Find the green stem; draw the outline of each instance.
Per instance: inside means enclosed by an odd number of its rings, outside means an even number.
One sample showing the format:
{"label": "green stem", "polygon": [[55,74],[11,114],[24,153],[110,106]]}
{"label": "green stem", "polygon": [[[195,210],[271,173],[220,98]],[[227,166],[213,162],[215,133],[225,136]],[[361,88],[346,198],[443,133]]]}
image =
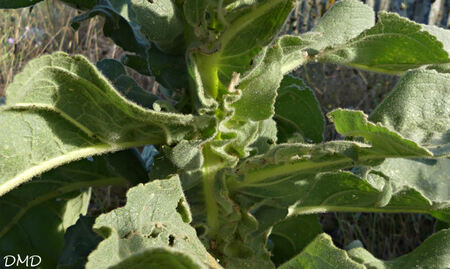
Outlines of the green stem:
{"label": "green stem", "polygon": [[253,23],[259,18],[264,15],[271,11],[273,7],[277,5],[286,0],[271,0],[259,5],[250,12],[242,16],[235,20],[228,30],[224,32],[222,36],[220,37],[219,42],[222,47],[226,47],[228,43],[232,41],[244,28]]}
{"label": "green stem", "polygon": [[[333,171],[341,169],[353,168],[356,165],[388,158],[398,158],[399,156],[377,155],[375,151],[372,155],[364,156],[360,156],[358,160],[358,164],[352,159],[348,157],[342,157],[342,159],[335,159],[327,161],[318,161],[316,162],[308,160],[301,160],[293,162],[287,162],[280,164],[267,165],[259,169],[247,172],[243,172],[245,175],[245,181],[232,181],[228,183],[229,190],[231,191],[248,186],[257,185],[268,179],[284,176],[288,176],[304,174],[308,174],[320,172]],[[419,156],[412,155],[410,156],[401,156],[403,158],[416,158]]]}
{"label": "green stem", "polygon": [[216,235],[219,228],[219,208],[215,196],[214,184],[217,171],[221,169],[223,165],[222,160],[216,155],[212,151],[208,143],[203,148],[204,157],[205,161],[202,169],[203,179],[203,189],[205,202],[207,223],[209,228],[209,234],[210,238],[214,238]]}
{"label": "green stem", "polygon": [[355,212],[366,213],[411,213],[430,214],[430,210],[419,209],[403,208],[375,208],[377,207],[370,208],[366,207],[334,206],[329,206],[323,205],[325,206],[310,206],[294,208],[289,210],[289,215],[311,214],[331,212],[346,212],[351,213]]}
{"label": "green stem", "polygon": [[216,61],[217,63],[217,54],[207,55],[200,54],[196,56],[199,72],[201,75],[203,86],[206,92],[208,92],[210,96],[216,99],[218,95],[219,89],[218,67]]}
{"label": "green stem", "polygon": [[342,159],[338,160],[319,162],[304,161],[296,162],[290,162],[279,165],[269,165],[260,169],[249,172],[246,176],[245,181],[240,182],[236,181],[229,182],[229,189],[233,190],[241,188],[248,186],[255,185],[259,182],[262,182],[267,179],[287,175],[300,174],[300,173],[304,174],[309,173],[316,171],[322,171],[322,172],[335,169],[343,169],[352,167],[355,165],[351,159]]}
{"label": "green stem", "polygon": [[[271,0],[259,5],[250,12],[240,17],[222,34],[217,42],[220,46],[219,50],[209,55],[202,54],[197,57],[198,62],[197,62],[204,89],[215,99],[217,99],[219,92],[219,84],[220,84],[218,75],[219,65],[224,48],[238,36],[244,28],[251,24],[262,16],[266,14],[275,6],[286,0]],[[210,27],[214,28],[218,18],[213,17]]]}

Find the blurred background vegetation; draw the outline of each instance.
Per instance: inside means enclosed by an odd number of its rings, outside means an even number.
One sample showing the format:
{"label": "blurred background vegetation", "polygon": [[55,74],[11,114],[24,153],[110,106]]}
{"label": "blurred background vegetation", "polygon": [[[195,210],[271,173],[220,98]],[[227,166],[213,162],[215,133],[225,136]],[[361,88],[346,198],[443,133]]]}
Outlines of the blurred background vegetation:
{"label": "blurred background vegetation", "polygon": [[[110,40],[104,37],[102,31],[103,19],[96,18],[84,23],[76,33],[70,26],[70,19],[79,14],[78,11],[62,4],[55,0],[47,0],[31,8],[16,10],[0,10],[0,97],[4,95],[7,86],[28,61],[40,55],[60,50],[75,54],[82,54],[94,62],[106,58],[120,58],[122,51]],[[337,246],[344,247],[355,240],[360,240],[363,245],[378,258],[390,259],[409,252],[434,232],[436,222],[431,216],[418,214],[344,213],[329,213],[320,215],[321,222],[325,231],[331,235]],[[369,114],[395,85],[399,77],[370,73],[348,68],[319,64],[313,64],[300,68],[295,74],[304,79],[314,91],[321,104],[324,113],[338,107],[362,110]],[[449,28],[450,0],[366,0],[365,2],[377,11],[387,10],[396,12],[414,21]],[[299,2],[286,24],[284,32],[294,34],[304,32],[312,28],[326,11],[334,2],[334,0],[312,0]],[[126,188],[95,188],[90,214],[96,215],[123,204]],[[155,92],[156,87],[152,78],[144,77],[132,71],[128,70],[144,89]],[[326,140],[339,138],[329,123],[326,133]]]}

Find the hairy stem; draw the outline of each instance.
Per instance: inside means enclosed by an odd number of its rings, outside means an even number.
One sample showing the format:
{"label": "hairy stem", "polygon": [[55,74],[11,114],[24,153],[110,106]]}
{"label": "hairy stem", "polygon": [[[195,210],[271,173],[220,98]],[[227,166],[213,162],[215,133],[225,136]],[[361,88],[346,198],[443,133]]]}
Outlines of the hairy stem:
{"label": "hairy stem", "polygon": [[354,162],[349,158],[347,159],[342,159],[338,161],[336,160],[324,162],[317,162],[317,163],[306,161],[294,162],[290,162],[279,165],[270,165],[257,170],[252,171],[248,172],[245,178],[245,181],[240,182],[234,181],[229,183],[229,189],[233,190],[249,186],[256,185],[259,183],[271,178],[275,178],[281,176],[285,176],[288,178],[289,175],[298,174],[305,174],[320,170],[321,172],[332,170],[349,168],[354,166]]}
{"label": "hairy stem", "polygon": [[222,162],[220,158],[213,153],[208,143],[203,147],[203,152],[205,161],[202,169],[203,179],[203,190],[206,208],[206,214],[207,222],[209,229],[209,234],[210,238],[214,238],[216,235],[219,228],[219,210],[214,193],[214,186],[215,176],[217,172],[222,166]]}
{"label": "hairy stem", "polygon": [[291,208],[289,210],[289,215],[313,214],[331,212],[343,212],[352,213],[356,212],[369,213],[411,213],[430,214],[429,210],[419,209],[420,208],[415,209],[407,208],[390,208],[362,207],[340,206],[330,206],[326,205],[320,206],[311,206]]}

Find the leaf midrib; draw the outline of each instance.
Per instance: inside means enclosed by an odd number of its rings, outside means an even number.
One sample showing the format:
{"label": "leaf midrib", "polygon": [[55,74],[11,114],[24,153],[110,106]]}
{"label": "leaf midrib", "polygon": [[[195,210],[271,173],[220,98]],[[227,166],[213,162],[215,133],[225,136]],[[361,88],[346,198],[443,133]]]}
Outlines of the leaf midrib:
{"label": "leaf midrib", "polygon": [[101,144],[90,147],[85,147],[81,149],[70,152],[66,154],[57,156],[30,168],[25,170],[18,174],[13,178],[8,180],[0,185],[0,196],[1,196],[10,191],[21,184],[26,182],[30,180],[35,176],[39,175],[54,168],[70,162],[91,156],[98,155],[109,152],[116,151],[142,145],[142,143],[138,142],[134,142],[130,143],[125,143],[112,145],[106,144]]}

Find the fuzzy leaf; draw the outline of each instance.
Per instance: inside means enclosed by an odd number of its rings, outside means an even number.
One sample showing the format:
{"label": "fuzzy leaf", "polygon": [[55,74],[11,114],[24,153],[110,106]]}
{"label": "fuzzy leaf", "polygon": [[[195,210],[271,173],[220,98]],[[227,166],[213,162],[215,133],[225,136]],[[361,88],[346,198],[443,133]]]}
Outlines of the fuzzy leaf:
{"label": "fuzzy leaf", "polygon": [[214,48],[210,48],[202,53],[196,53],[193,57],[199,70],[202,75],[201,80],[206,92],[212,97],[216,98],[220,92],[225,92],[234,72],[242,74],[255,67],[253,58],[267,46],[275,37],[293,7],[293,0],[274,0],[272,1],[260,1],[252,3],[251,7],[244,10],[237,19],[231,22],[219,37]]}
{"label": "fuzzy leaf", "polygon": [[[386,159],[380,166],[374,167],[374,170],[381,172],[384,175],[391,179],[392,188],[394,192],[406,188],[413,188],[419,191],[421,195],[431,202],[435,203],[442,208],[450,208],[450,188],[448,180],[448,176],[450,173],[450,160],[446,158],[436,159],[394,159]],[[368,180],[373,180],[377,176],[374,174],[368,174]]]}
{"label": "fuzzy leaf", "polygon": [[170,113],[165,113],[144,109],[128,101],[119,95],[109,83],[84,57],[56,53],[50,56],[45,56],[30,62],[8,87],[6,104],[0,108],[0,119],[2,154],[0,154],[0,194],[3,194],[22,183],[43,172],[68,162],[92,155],[148,144],[173,143],[189,135],[190,137],[200,135],[199,131],[213,121],[209,119]]}
{"label": "fuzzy leaf", "polygon": [[293,0],[274,0],[272,1],[261,1],[253,6],[247,13],[242,15],[230,25],[228,29],[221,35],[218,41],[221,47],[221,51],[213,56],[218,58],[218,68],[219,80],[226,85],[230,80],[233,72],[243,73],[251,68],[251,62],[252,58],[261,51],[263,47],[270,43],[273,39],[286,19],[293,7]]}
{"label": "fuzzy leaf", "polygon": [[370,145],[357,142],[343,141],[334,141],[316,145],[296,143],[278,145],[265,154],[253,157],[242,162],[236,171],[238,175],[244,176],[246,180],[233,183],[239,186],[257,184],[267,181],[275,181],[281,177],[288,177],[299,173],[303,174],[323,172],[335,169],[349,168],[358,164],[363,165],[377,165],[385,158],[399,158],[424,157],[431,156],[430,152],[413,141],[404,138],[399,134],[379,124],[375,125],[367,120],[367,116],[359,111],[352,111],[339,109],[330,113],[329,117],[334,121],[337,131],[345,136],[363,137]]}
{"label": "fuzzy leaf", "polygon": [[291,76],[285,76],[278,91],[278,95],[275,105],[275,118],[277,122],[278,136],[280,138],[280,142],[286,142],[294,138],[297,142],[302,142],[306,140],[318,143],[323,140],[324,124],[324,119],[317,101],[312,90],[305,85],[302,80]]}
{"label": "fuzzy leaf", "polygon": [[328,114],[330,120],[334,122],[337,132],[344,136],[357,137],[363,137],[366,141],[372,145],[375,151],[386,153],[389,152],[393,155],[396,153],[402,153],[409,157],[418,156],[431,156],[432,154],[427,150],[423,148],[413,141],[405,139],[399,134],[390,130],[382,125],[369,122],[366,115],[360,111],[354,111],[341,109],[337,109]]}
{"label": "fuzzy leaf", "polygon": [[388,127],[397,131],[407,138],[417,142],[426,147],[436,155],[444,155],[450,153],[450,113],[448,108],[450,107],[450,92],[448,86],[450,83],[450,73],[442,73],[435,70],[414,70],[405,74],[390,94],[383,101],[370,116],[370,121],[379,122]]}
{"label": "fuzzy leaf", "polygon": [[307,268],[327,268],[331,269],[335,268],[376,269],[418,268],[424,268],[437,269],[450,267],[449,254],[448,250],[450,246],[449,241],[450,235],[450,231],[447,229],[434,234],[422,243],[418,248],[407,254],[389,261],[384,261],[376,258],[366,250],[362,248],[355,248],[348,251],[347,252],[336,247],[333,243],[330,236],[326,234],[321,234],[301,253],[295,258],[281,266],[280,269],[285,269],[290,268],[294,269]]}
{"label": "fuzzy leaf", "polygon": [[[384,125],[396,130],[404,136],[425,146],[436,155],[448,155],[450,151],[450,138],[449,134],[450,116],[448,111],[450,95],[447,86],[450,82],[449,73],[438,72],[432,69],[430,70],[416,70],[408,72],[399,82],[392,92],[376,109],[370,118],[375,121],[380,122]],[[409,186],[414,188],[430,201],[441,204],[441,208],[448,208],[450,203],[450,187],[447,179],[450,172],[450,158],[438,158],[436,159],[389,159],[373,169],[384,174],[391,179],[394,191]],[[368,180],[374,180],[375,174],[368,174]]]}
{"label": "fuzzy leaf", "polygon": [[[331,7],[319,21],[317,25],[310,31],[313,33],[319,33],[319,35],[313,36],[315,40],[314,44],[310,47],[316,50],[320,50],[326,47],[344,43],[352,38],[356,37],[365,30],[375,25],[375,14],[372,8],[356,0],[344,0],[338,2]],[[310,33],[302,35],[305,36],[311,34]]]}
{"label": "fuzzy leaf", "polygon": [[[242,92],[242,98],[233,104],[235,111],[234,117],[240,120],[246,120],[250,119],[256,121],[263,120],[272,117],[275,112],[275,102],[277,91],[283,78],[284,74],[291,70],[284,70],[283,65],[288,65],[286,58],[293,59],[284,45],[291,46],[289,36],[278,41],[279,43],[273,47],[265,50],[258,56],[262,59],[255,60],[255,68],[245,77],[240,81],[239,88]],[[295,64],[302,61],[306,63],[306,59],[303,55],[296,59],[295,57]],[[298,54],[295,49],[293,54]],[[301,40],[298,46],[302,46]]]}
{"label": "fuzzy leaf", "polygon": [[[306,214],[322,212],[389,212],[393,213],[406,212],[427,213],[445,221],[450,220],[450,207],[438,201],[430,201],[427,197],[422,194],[422,188],[410,185],[404,185],[400,187],[393,187],[394,182],[380,178],[373,177],[371,181],[367,181],[347,172],[331,173],[320,174],[312,178],[301,180],[300,178],[294,183],[303,185],[297,188],[297,195],[292,191],[286,192],[286,196],[291,195],[299,198],[291,210],[291,214]],[[290,184],[286,183],[285,187],[281,184],[278,188],[288,190]]]}
{"label": "fuzzy leaf", "polygon": [[173,42],[183,31],[183,22],[180,18],[178,13],[180,12],[171,0],[160,0],[156,1],[140,0],[130,0],[138,22],[141,27],[141,32],[151,41],[156,43],[161,50],[171,50],[177,42]]}
{"label": "fuzzy leaf", "polygon": [[25,255],[37,254],[41,256],[44,268],[55,268],[63,247],[63,236],[68,227],[74,224],[81,214],[86,214],[90,199],[90,191],[89,187],[113,184],[122,184],[126,183],[125,179],[115,173],[110,165],[103,157],[96,157],[93,161],[83,160],[60,167],[30,181],[13,190],[0,198],[0,209],[2,216],[0,220],[0,257],[14,253]]}
{"label": "fuzzy leaf", "polygon": [[296,216],[291,216],[274,226],[270,234],[269,240],[270,244],[273,244],[273,249],[271,249],[272,261],[278,266],[290,259],[299,253],[318,235],[323,231],[317,215],[298,215]]}
{"label": "fuzzy leaf", "polygon": [[450,55],[450,30],[439,27],[432,25],[428,25],[422,24],[424,25],[421,25],[423,29],[424,30],[430,33],[436,37],[439,41],[443,43],[443,47]]}
{"label": "fuzzy leaf", "polygon": [[167,250],[160,254],[169,255],[174,262],[187,262],[186,258],[177,258],[180,252],[200,264],[214,268],[221,268],[214,259],[210,256],[196,236],[196,232],[189,224],[191,220],[190,212],[183,193],[178,176],[174,176],[166,180],[157,180],[143,185],[139,185],[129,190],[127,194],[127,203],[124,207],[116,209],[111,212],[98,217],[94,226],[95,230],[105,238],[99,245],[96,250],[89,255],[86,268],[106,268],[112,266],[118,266],[123,269],[122,264],[127,264],[128,259],[138,259],[146,269],[150,265],[161,264],[164,260],[145,259],[144,252],[157,253],[159,248],[169,249],[175,252],[172,256]]}
{"label": "fuzzy leaf", "polygon": [[128,258],[116,265],[108,268],[115,269],[123,269],[136,268],[137,265],[142,266],[142,269],[147,268],[156,268],[191,269],[207,269],[207,267],[194,259],[190,256],[183,253],[179,251],[175,251],[169,248],[151,248],[153,249],[146,250],[141,253],[132,256]]}
{"label": "fuzzy leaf", "polygon": [[367,269],[362,265],[357,263],[351,259],[345,251],[335,247],[330,236],[324,233],[316,237],[316,239],[307,246],[304,251],[291,260],[279,267],[279,269],[295,269],[310,268],[333,269],[338,269],[342,268],[351,269]]}
{"label": "fuzzy leaf", "polygon": [[362,248],[357,248],[351,249],[348,253],[353,260],[365,266],[364,268],[377,269],[417,268],[438,269],[450,267],[450,229],[444,229],[432,235],[427,239],[418,247],[409,253],[389,261],[384,261],[376,258],[366,250]]}
{"label": "fuzzy leaf", "polygon": [[394,74],[403,72],[423,65],[432,64],[446,63],[450,62],[449,55],[435,36],[423,30],[420,25],[393,13],[388,13],[382,12],[376,25],[372,28],[365,31],[355,38],[345,43],[327,49],[319,55],[319,60],[324,62],[347,65],[354,67],[375,71]]}
{"label": "fuzzy leaf", "polygon": [[[347,40],[358,35],[359,33],[373,25],[374,17],[372,10],[358,1],[350,0],[338,2],[335,7],[331,8],[313,32],[297,36],[283,36],[279,38],[274,46],[261,53],[258,57],[253,59],[253,68],[241,80],[239,87],[242,91],[242,98],[234,106],[236,109],[236,117],[245,119],[260,120],[271,117],[274,113],[274,105],[276,96],[276,92],[284,75],[304,64],[311,59],[310,56],[316,54],[318,49],[328,45]],[[336,27],[336,23],[344,25],[340,27]],[[311,47],[314,52],[311,52]]]}

